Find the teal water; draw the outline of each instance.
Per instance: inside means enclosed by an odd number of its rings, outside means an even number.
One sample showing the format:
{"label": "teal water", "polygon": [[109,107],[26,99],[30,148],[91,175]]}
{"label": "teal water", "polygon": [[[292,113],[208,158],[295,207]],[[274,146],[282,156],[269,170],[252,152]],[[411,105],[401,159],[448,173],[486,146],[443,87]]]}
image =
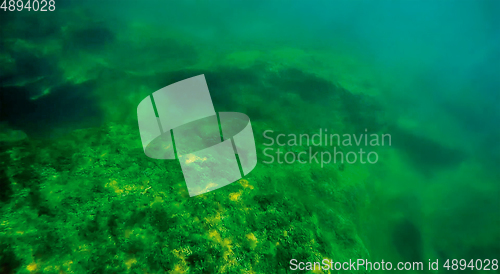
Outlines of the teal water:
{"label": "teal water", "polygon": [[[56,3],[56,11],[1,11],[0,88],[1,200],[2,216],[0,273],[52,272],[81,273],[113,271],[96,266],[121,265],[114,273],[237,273],[288,273],[292,257],[306,261],[329,258],[341,261],[361,259],[398,262],[422,262],[426,268],[429,260],[443,263],[449,259],[500,260],[500,127],[500,4],[496,1],[216,1],[193,0],[180,2],[160,1],[96,1]],[[256,169],[239,186],[228,186],[216,194],[205,194],[207,202],[186,201],[178,166],[141,159],[136,112],[137,104],[147,95],[167,85],[204,73],[217,111],[245,112],[252,121],[259,161]],[[73,196],[70,192],[56,197],[59,185],[87,185],[89,193],[76,194],[72,202],[75,212],[90,212],[111,199],[118,205],[130,203],[122,193],[133,193],[139,182],[159,180],[162,171],[171,171],[162,184],[176,187],[146,195],[147,184],[136,194],[155,210],[125,214],[116,229],[115,247],[133,242],[143,248],[113,249],[108,246],[71,257],[69,250],[105,243],[105,239],[80,236],[62,240],[63,248],[29,238],[29,231],[44,228],[46,235],[60,230],[60,220],[82,224],[86,217],[76,217],[57,206]],[[390,146],[352,145],[292,146],[266,145],[265,130],[275,141],[278,134],[315,134],[321,129],[342,135],[391,134]],[[266,147],[297,153],[304,151],[332,152],[338,146],[346,153],[361,148],[378,154],[377,163],[330,163],[325,167],[312,164],[266,162]],[[127,236],[139,227],[151,235],[175,238],[174,225],[165,230],[152,225],[162,219],[160,212],[170,216],[195,216],[199,220],[187,226],[201,228],[184,239],[167,243],[162,257],[170,262],[159,263],[151,256],[156,239]],[[221,246],[220,254],[208,248],[193,255],[187,251],[209,243]],[[100,212],[103,223],[112,223],[115,205]],[[113,228],[97,225],[94,230],[115,236]],[[46,218],[44,225],[28,221],[37,214]],[[234,210],[244,217],[229,214],[232,223],[218,222]],[[48,176],[63,176],[65,183],[50,181]],[[41,244],[51,251],[27,251]],[[84,161],[109,157],[93,166]],[[116,180],[118,172],[136,174]],[[479,271],[466,266],[463,273],[475,273]],[[103,171],[88,176],[98,166]],[[86,256],[104,258],[92,262]],[[197,262],[206,262],[203,269]]]}

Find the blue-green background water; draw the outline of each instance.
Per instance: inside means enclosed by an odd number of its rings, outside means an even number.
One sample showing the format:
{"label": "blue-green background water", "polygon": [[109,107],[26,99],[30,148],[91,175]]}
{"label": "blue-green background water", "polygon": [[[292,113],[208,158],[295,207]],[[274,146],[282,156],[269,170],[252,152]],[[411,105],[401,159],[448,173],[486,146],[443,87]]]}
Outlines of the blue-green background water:
{"label": "blue-green background water", "polygon": [[[173,82],[204,73],[217,111],[240,111],[248,114],[253,124],[258,150],[263,146],[262,132],[269,129],[285,133],[317,132],[321,128],[349,134],[369,132],[392,134],[392,146],[376,148],[380,158],[378,164],[347,166],[338,183],[356,186],[349,195],[361,205],[350,218],[356,225],[356,232],[372,260],[417,261],[456,259],[500,259],[500,127],[500,1],[210,1],[115,1],[57,2],[55,12],[2,12],[0,73],[3,141],[10,143],[24,135],[11,130],[21,130],[32,140],[56,140],[76,129],[100,127],[109,123],[134,126],[136,122],[136,106],[146,95]],[[328,204],[331,197],[319,191],[310,197],[301,197],[304,203]],[[336,184],[329,172],[319,169],[312,184]],[[318,224],[326,235],[336,234],[329,225]],[[289,169],[300,172],[302,167],[296,164]]]}

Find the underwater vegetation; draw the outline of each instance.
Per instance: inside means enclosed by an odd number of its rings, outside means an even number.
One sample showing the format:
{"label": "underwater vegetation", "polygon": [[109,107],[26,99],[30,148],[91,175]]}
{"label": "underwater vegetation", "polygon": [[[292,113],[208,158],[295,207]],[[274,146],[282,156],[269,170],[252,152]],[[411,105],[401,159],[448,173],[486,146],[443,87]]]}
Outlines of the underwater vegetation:
{"label": "underwater vegetation", "polygon": [[[42,273],[123,272],[129,271],[154,272],[232,273],[238,271],[272,272],[287,268],[290,257],[306,260],[321,260],[326,257],[339,260],[352,256],[368,256],[356,232],[351,216],[361,204],[344,196],[354,190],[352,186],[332,182],[331,187],[323,182],[318,188],[312,187],[320,168],[290,174],[291,168],[270,167],[256,171],[254,175],[216,191],[189,199],[183,177],[178,163],[153,160],[144,156],[133,127],[114,125],[93,129],[76,131],[56,141],[20,141],[14,146],[2,146],[2,205],[1,242],[4,248],[2,263],[4,273],[19,271],[23,268]],[[319,204],[308,201],[318,191],[329,194],[328,202]],[[270,168],[281,175],[270,176]],[[338,171],[332,169],[329,178],[333,178]],[[320,210],[326,206],[333,208],[326,212]]]}

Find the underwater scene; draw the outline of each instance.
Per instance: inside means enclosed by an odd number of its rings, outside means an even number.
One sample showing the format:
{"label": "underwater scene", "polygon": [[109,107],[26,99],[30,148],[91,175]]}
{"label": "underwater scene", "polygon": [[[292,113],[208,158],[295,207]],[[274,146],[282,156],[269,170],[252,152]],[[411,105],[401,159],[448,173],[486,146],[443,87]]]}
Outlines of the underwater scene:
{"label": "underwater scene", "polygon": [[400,0],[269,1],[190,0],[178,1],[86,0],[0,0],[0,273],[358,273],[499,273],[500,241],[500,0]]}

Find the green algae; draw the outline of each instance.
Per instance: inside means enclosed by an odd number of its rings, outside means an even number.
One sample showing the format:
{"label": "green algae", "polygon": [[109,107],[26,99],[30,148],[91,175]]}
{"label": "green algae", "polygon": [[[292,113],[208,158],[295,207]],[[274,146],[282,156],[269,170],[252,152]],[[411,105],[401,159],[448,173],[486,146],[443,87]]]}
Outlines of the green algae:
{"label": "green algae", "polygon": [[[10,194],[2,199],[0,241],[8,247],[4,254],[15,258],[2,265],[6,271],[22,272],[31,269],[44,273],[120,272],[151,272],[172,271],[196,273],[207,272],[232,273],[241,271],[262,273],[280,271],[286,272],[290,258],[315,261],[327,258],[343,260],[350,256],[368,256],[351,220],[361,203],[346,200],[343,194],[353,186],[335,181],[321,185],[313,179],[315,171],[298,171],[292,167],[272,166],[259,167],[246,178],[213,192],[189,198],[179,165],[174,161],[160,161],[147,158],[142,152],[135,127],[113,124],[94,129],[78,130],[63,138],[51,142],[26,140],[21,144],[3,146],[1,155],[4,169],[2,185]],[[331,197],[320,203],[311,201],[318,191],[325,197]],[[332,168],[332,174],[339,172]]]}

